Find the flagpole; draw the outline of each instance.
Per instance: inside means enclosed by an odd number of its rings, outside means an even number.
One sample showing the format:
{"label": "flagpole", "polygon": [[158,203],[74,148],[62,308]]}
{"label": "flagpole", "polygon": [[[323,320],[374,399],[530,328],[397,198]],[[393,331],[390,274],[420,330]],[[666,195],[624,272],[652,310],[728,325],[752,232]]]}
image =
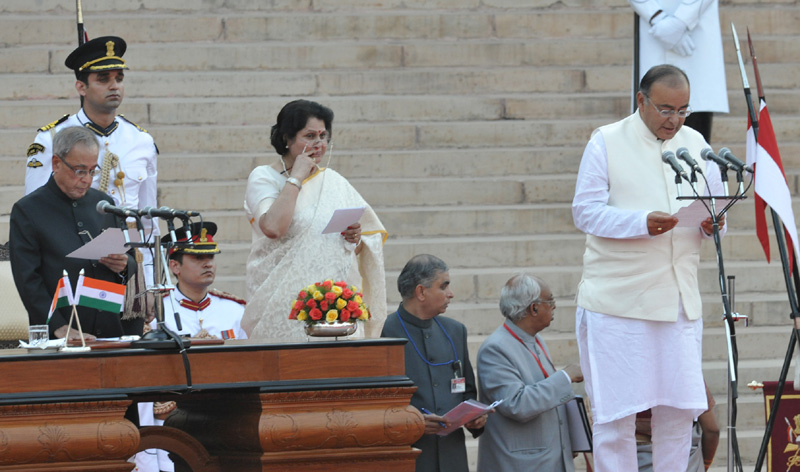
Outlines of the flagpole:
{"label": "flagpole", "polygon": [[[797,263],[793,250],[789,260],[784,234],[785,229],[779,217],[774,209],[770,207],[776,239],[782,264],[785,282],[794,326],[779,378],[774,399],[770,411],[765,431],[756,461],[754,471],[760,471],[766,456],[768,446],[775,423],[792,356],[800,334],[797,294],[800,290]],[[766,102],[754,49],[748,28],[747,32],[749,49],[751,54],[759,99]],[[757,147],[758,139],[758,128],[754,126],[754,136]],[[794,275],[794,288],[792,284],[792,275]]]}

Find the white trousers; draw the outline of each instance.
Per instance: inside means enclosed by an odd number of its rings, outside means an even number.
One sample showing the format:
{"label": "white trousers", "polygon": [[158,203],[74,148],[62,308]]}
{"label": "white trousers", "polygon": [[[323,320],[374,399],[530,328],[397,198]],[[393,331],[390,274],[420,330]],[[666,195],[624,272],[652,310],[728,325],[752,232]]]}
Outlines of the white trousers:
{"label": "white trousers", "polygon": [[[693,412],[665,406],[656,406],[651,409],[653,472],[668,472],[685,471],[688,465],[692,434]],[[636,472],[638,468],[635,435],[635,414],[606,423],[593,425],[593,451],[595,472]]]}

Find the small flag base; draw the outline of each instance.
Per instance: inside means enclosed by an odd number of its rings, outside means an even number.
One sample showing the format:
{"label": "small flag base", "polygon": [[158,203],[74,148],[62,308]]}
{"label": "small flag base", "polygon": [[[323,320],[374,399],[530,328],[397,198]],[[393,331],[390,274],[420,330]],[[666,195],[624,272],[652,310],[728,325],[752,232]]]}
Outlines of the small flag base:
{"label": "small flag base", "polygon": [[67,346],[60,348],[59,352],[67,352],[71,353],[80,352],[86,352],[91,351],[91,347],[87,346],[82,346],[66,347]]}

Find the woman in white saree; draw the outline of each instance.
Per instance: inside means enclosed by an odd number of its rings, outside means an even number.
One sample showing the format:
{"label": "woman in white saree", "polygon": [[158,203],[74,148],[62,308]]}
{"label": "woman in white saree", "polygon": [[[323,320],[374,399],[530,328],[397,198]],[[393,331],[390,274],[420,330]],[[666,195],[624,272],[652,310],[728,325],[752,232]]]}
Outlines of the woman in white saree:
{"label": "woman in white saree", "polygon": [[[387,313],[384,265],[382,248],[387,234],[376,214],[369,205],[344,177],[331,169],[318,167],[330,144],[333,114],[329,108],[308,100],[297,100],[284,105],[271,132],[271,143],[280,156],[280,162],[255,168],[249,176],[244,206],[253,231],[251,251],[247,263],[247,306],[241,323],[250,339],[276,339],[282,341],[305,341],[303,322],[288,319],[293,302],[303,287],[329,279],[345,281],[362,289],[364,300],[372,315],[371,321],[361,323],[354,337],[379,337]],[[367,207],[361,219],[340,234],[321,234],[336,209]]]}

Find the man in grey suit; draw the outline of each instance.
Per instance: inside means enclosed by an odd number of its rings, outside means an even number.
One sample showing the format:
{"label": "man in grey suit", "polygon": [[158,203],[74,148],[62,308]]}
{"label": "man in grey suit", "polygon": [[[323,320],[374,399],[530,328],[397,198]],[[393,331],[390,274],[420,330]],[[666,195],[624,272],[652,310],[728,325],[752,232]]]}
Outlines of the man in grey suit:
{"label": "man in grey suit", "polygon": [[[458,321],[442,316],[454,295],[450,288],[449,268],[441,259],[431,255],[423,254],[412,257],[405,266],[398,277],[398,289],[403,299],[397,311],[387,318],[381,336],[408,339],[405,349],[405,372],[418,388],[409,402],[422,413],[425,420],[425,433],[413,446],[422,450],[416,461],[415,472],[469,472],[465,443],[464,429],[460,428],[443,437],[436,434],[450,424],[441,416],[465,400],[475,399],[477,395],[472,367],[469,358],[466,327]],[[475,436],[481,433],[486,420],[486,414],[466,424],[466,428]]]}
{"label": "man in grey suit", "polygon": [[570,365],[559,371],[555,369],[546,346],[538,333],[550,325],[554,315],[555,301],[549,287],[537,278],[523,273],[511,278],[501,290],[500,309],[506,320],[479,348],[477,362],[481,401],[488,404],[498,400],[504,400],[489,417],[484,432],[479,441],[478,471],[530,471],[567,472],[575,471],[564,404],[574,397],[571,382],[582,382],[583,378],[579,365]]}

